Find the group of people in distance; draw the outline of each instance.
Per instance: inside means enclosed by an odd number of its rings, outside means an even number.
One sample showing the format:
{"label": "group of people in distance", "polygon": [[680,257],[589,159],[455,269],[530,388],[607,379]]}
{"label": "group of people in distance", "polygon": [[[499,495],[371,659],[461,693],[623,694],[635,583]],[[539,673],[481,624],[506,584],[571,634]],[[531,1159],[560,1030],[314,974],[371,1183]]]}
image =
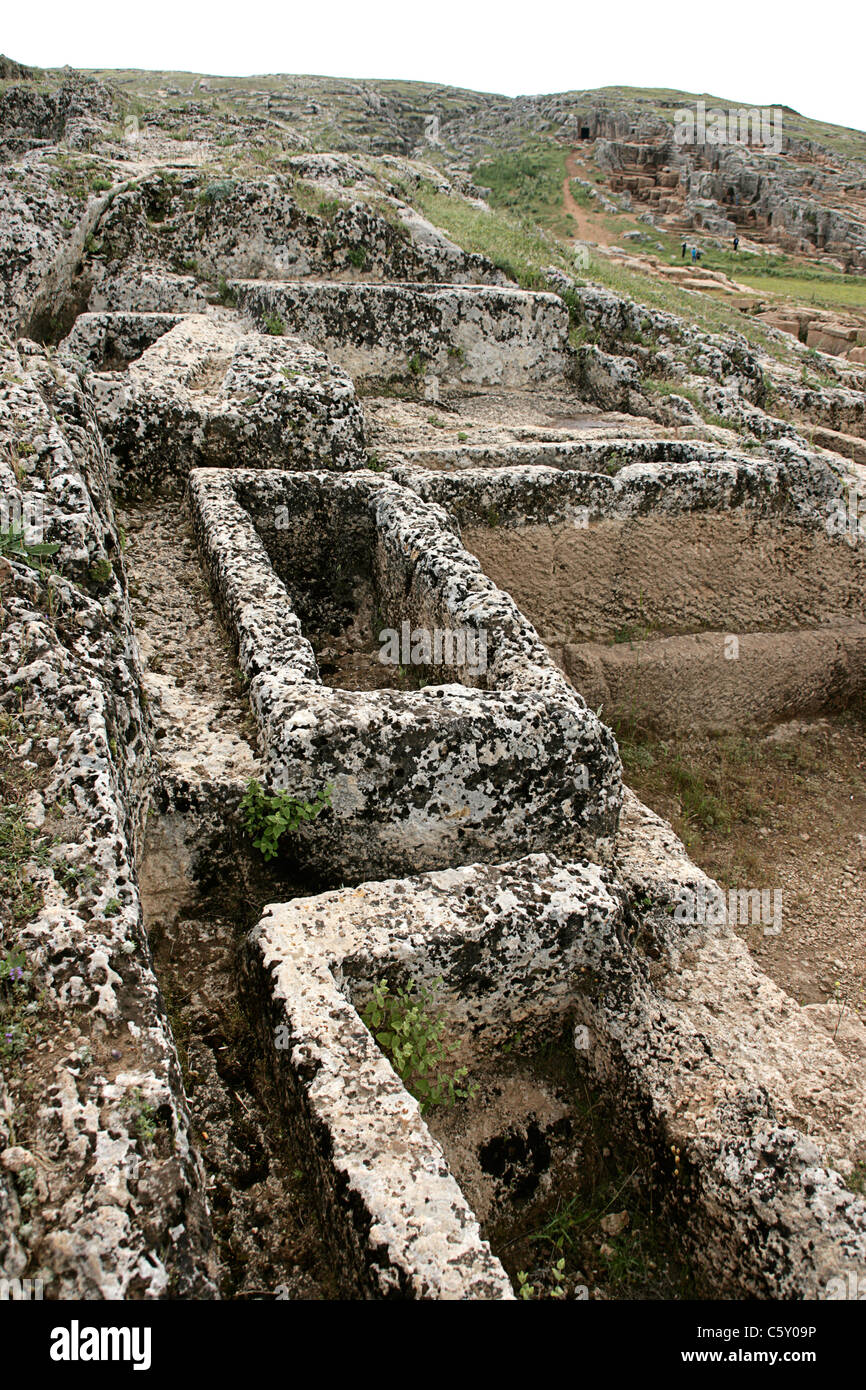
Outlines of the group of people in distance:
{"label": "group of people in distance", "polygon": [[[703,253],[701,249],[693,245],[689,248],[687,243],[684,239],[682,242],[681,255],[684,260],[690,249],[691,259],[694,264],[702,258]],[[735,234],[732,239],[733,250],[737,253],[739,245],[739,237]]]}

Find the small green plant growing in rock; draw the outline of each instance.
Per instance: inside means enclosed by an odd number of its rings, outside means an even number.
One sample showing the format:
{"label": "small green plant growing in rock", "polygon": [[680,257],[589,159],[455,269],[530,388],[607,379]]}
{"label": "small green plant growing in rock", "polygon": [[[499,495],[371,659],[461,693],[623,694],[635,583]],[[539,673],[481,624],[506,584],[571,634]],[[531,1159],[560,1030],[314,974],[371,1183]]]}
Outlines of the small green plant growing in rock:
{"label": "small green plant growing in rock", "polygon": [[111,563],[106,557],[102,557],[91,564],[88,570],[88,577],[90,582],[96,586],[102,586],[108,584],[113,578],[114,573]]}
{"label": "small green plant growing in rock", "polygon": [[46,558],[55,554],[60,548],[59,543],[53,542],[30,543],[26,541],[23,530],[12,527],[7,530],[0,530],[0,556],[17,560],[40,573],[44,578],[45,568],[42,561]]}
{"label": "small green plant growing in rock", "polygon": [[156,1136],[159,1122],[156,1110],[152,1104],[144,1099],[140,1088],[135,1088],[121,1101],[122,1109],[131,1117],[131,1127],[137,1135],[143,1146],[151,1144]]}
{"label": "small green plant growing in rock", "polygon": [[283,336],[285,331],[283,320],[276,313],[265,317],[263,321],[264,332],[272,336]]}
{"label": "small green plant growing in rock", "polygon": [[534,1285],[530,1283],[528,1274],[524,1271],[518,1271],[517,1275],[518,1289],[518,1298],[528,1301],[536,1299],[536,1291]]}
{"label": "small green plant growing in rock", "polygon": [[276,858],[282,835],[295,833],[301,824],[314,819],[330,804],[334,783],[329,784],[313,801],[295,798],[284,792],[268,794],[256,779],[250,779],[240,805],[245,827],[255,846],[267,861]]}
{"label": "small green plant growing in rock", "polygon": [[848,1181],[848,1186],[850,1190],[860,1195],[866,1195],[866,1162],[859,1162],[855,1164]]}
{"label": "small green plant growing in rock", "polygon": [[[558,1300],[566,1297],[566,1262],[564,1257],[556,1261],[550,1271],[552,1283],[548,1290],[547,1297]],[[542,1289],[529,1281],[529,1276],[525,1270],[517,1271],[517,1295],[521,1300],[530,1301],[539,1300],[545,1296]]]}
{"label": "small green plant growing in rock", "polygon": [[29,993],[30,976],[25,955],[19,950],[8,950],[0,959],[0,1057],[15,1057],[26,1049],[28,1037],[24,1016],[26,1000]]}
{"label": "small green plant growing in rock", "polygon": [[425,371],[425,364],[420,354],[416,353],[408,361],[409,370],[414,376],[419,377],[423,375]]}
{"label": "small green plant growing in rock", "polygon": [[443,1039],[447,1019],[434,1010],[431,993],[427,990],[416,991],[415,981],[410,980],[406,986],[392,992],[386,980],[374,985],[373,996],[362,1012],[363,1021],[389,1059],[406,1087],[420,1103],[422,1115],[435,1105],[450,1106],[475,1094],[478,1086],[463,1084],[467,1073],[466,1066],[451,1070],[453,1054],[460,1047],[458,1042],[446,1043]]}
{"label": "small green plant growing in rock", "polygon": [[205,186],[199,195],[199,201],[203,204],[208,205],[224,201],[230,197],[234,191],[236,186],[234,181],[230,179],[225,179],[212,182]]}
{"label": "small green plant growing in rock", "polygon": [[553,1266],[551,1272],[554,1283],[550,1293],[551,1298],[559,1299],[565,1297],[566,1292],[565,1287],[565,1258],[560,1258]]}
{"label": "small green plant growing in rock", "polygon": [[365,268],[367,261],[367,254],[365,249],[360,246],[351,246],[347,253],[347,258],[352,265],[359,270]]}

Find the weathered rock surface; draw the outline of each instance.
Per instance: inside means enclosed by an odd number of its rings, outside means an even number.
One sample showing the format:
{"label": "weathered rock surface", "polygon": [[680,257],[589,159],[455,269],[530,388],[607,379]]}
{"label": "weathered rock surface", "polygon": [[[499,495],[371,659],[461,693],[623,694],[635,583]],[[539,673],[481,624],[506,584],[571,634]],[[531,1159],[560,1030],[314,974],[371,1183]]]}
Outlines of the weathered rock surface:
{"label": "weathered rock surface", "polygon": [[[273,786],[313,802],[327,785],[333,792],[328,809],[298,832],[306,860],[326,872],[358,878],[501,855],[533,845],[565,847],[606,838],[615,827],[620,794],[619,766],[613,738],[556,671],[530,625],[464,550],[442,513],[395,484],[364,472],[349,480],[327,475],[194,472],[190,492],[199,540],[245,669]],[[460,666],[431,667],[425,674],[436,683],[408,693],[386,688],[373,695],[324,688],[300,619],[313,623],[314,611],[298,584],[298,573],[315,571],[328,562],[351,590],[371,568],[381,628],[468,633],[466,652],[484,652],[484,667],[474,668],[468,654]],[[291,600],[279,573],[295,588]]]}
{"label": "weathered rock surface", "polygon": [[240,281],[231,282],[240,304],[261,327],[297,333],[324,350],[359,380],[436,378],[437,382],[518,387],[563,377],[569,370],[567,309],[556,296],[509,288],[402,284],[289,283]]}
{"label": "weathered rock surface", "polygon": [[[167,327],[125,370],[93,372],[89,377],[106,443],[111,453],[115,484],[124,489],[170,485],[182,486],[192,467],[230,466],[254,458],[261,467],[276,465],[294,469],[327,466],[340,470],[362,466],[365,459],[363,419],[351,379],[318,350],[293,337],[270,337],[246,330],[231,318],[221,320],[195,315],[184,316],[171,328],[164,315],[147,315],[143,333]],[[72,339],[64,342],[63,353],[74,359],[88,324],[95,324],[97,334],[129,335],[131,315],[84,316]]]}
{"label": "weathered rock surface", "polygon": [[[46,577],[15,561],[4,585],[2,716],[22,743],[5,777],[36,777],[44,816],[33,843],[30,872],[32,915],[13,929],[11,903],[3,907],[3,950],[21,950],[31,977],[22,1055],[6,1054],[0,1088],[0,1265],[9,1279],[43,1272],[51,1298],[213,1296],[208,1269],[209,1223],[200,1164],[191,1146],[177,1056],[149,959],[135,876],[134,846],[149,778],[149,755],[119,542],[93,406],[74,378],[33,351],[21,356],[4,347],[0,380],[2,494],[44,508],[46,538],[60,545]],[[7,459],[22,460],[17,477]],[[36,1179],[38,1204],[27,1193]]]}
{"label": "weathered rock surface", "polygon": [[[0,859],[12,900],[0,908],[0,959],[21,961],[3,984],[0,1101],[0,1274],[46,1277],[50,1297],[212,1297],[226,1261],[252,1249],[260,1200],[291,1210],[279,1123],[309,1157],[334,1272],[356,1296],[511,1299],[511,1284],[478,1227],[508,1194],[458,1186],[444,1124],[435,1137],[358,1016],[381,979],[443,981],[448,1027],[493,1073],[515,1030],[578,1025],[584,1075],[647,1170],[710,1295],[821,1298],[839,1276],[866,1278],[866,1207],[855,1191],[866,1155],[862,1025],[798,1006],[762,973],[732,930],[680,919],[682,889],[714,891],[666,825],[623,790],[616,740],[586,703],[648,701],[668,727],[784,717],[863,694],[865,431],[861,331],[838,312],[765,319],[758,334],[716,333],[550,267],[509,284],[510,266],[464,250],[419,210],[454,197],[470,225],[491,214],[468,173],[482,150],[539,136],[594,141],[619,206],[643,207],[642,221],[748,235],[856,269],[866,253],[860,166],[790,137],[779,155],[676,152],[667,115],[582,93],[512,99],[425,88],[422,103],[444,100],[434,120],[410,88],[316,78],[227,92],[221,80],[168,75],[139,119],[104,85],[69,74],[35,74],[0,60],[0,329],[31,337],[1,347],[0,737],[17,859]],[[260,775],[269,789],[329,803],[260,864],[239,807],[246,779]],[[375,642],[404,626],[473,641],[382,671]],[[254,1095],[251,1019],[271,1063],[283,1109],[263,1158],[269,1092]],[[737,300],[742,287],[718,274],[655,266],[661,278]],[[177,946],[197,980],[177,1014],[166,974],[156,976]],[[237,1003],[237,923],[248,925],[273,901],[243,952],[246,1014]],[[55,554],[26,548],[14,520],[31,509]],[[225,1203],[225,1174],[262,1190]],[[203,564],[199,569],[181,495],[187,485]],[[210,1211],[202,1154],[222,1185]],[[139,877],[148,896],[155,956],[142,922]],[[311,1287],[299,1266],[287,1274],[295,1297]],[[375,454],[353,376],[368,395]],[[499,1104],[520,1109],[512,1077]],[[460,1136],[470,1177],[472,1123]],[[112,494],[129,503],[123,535]],[[619,264],[641,269],[631,241]],[[259,1266],[282,1244],[271,1231]]]}

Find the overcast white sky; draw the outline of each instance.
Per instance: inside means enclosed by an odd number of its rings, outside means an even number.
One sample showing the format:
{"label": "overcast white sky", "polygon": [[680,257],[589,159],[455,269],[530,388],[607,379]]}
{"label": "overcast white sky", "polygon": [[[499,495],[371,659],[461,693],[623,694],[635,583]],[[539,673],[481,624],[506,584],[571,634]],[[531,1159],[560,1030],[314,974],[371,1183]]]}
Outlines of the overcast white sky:
{"label": "overcast white sky", "polygon": [[56,0],[6,0],[0,43],[10,57],[42,66],[133,67],[234,75],[283,72],[426,80],[513,95],[617,84],[677,88],[760,105],[786,104],[806,115],[863,129],[866,125],[866,7],[861,0],[835,0],[834,4],[754,3],[750,0],[655,0],[589,0],[566,4],[540,0],[479,6],[460,0],[288,0],[283,3],[159,0],[136,4],[118,0],[92,0],[82,5]]}

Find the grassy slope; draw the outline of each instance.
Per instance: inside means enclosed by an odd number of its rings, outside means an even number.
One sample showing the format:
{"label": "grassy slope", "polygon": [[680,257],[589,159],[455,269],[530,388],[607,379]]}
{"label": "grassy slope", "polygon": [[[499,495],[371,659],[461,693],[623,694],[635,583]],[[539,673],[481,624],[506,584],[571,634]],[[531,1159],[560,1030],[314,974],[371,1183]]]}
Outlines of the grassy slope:
{"label": "grassy slope", "polygon": [[[508,98],[424,82],[395,81],[357,82],[325,76],[266,74],[249,77],[202,76],[193,72],[122,70],[89,70],[89,74],[111,83],[136,109],[200,102],[219,110],[263,113],[269,95],[281,95],[292,105],[320,99],[323,119],[300,123],[314,148],[352,148],[355,137],[363,132],[386,133],[390,118],[420,120],[434,108],[445,121],[479,113],[482,119],[509,104]],[[460,202],[423,189],[416,200],[423,211],[465,247],[485,253],[527,287],[543,286],[542,267],[554,263],[572,270],[569,252],[562,242],[574,235],[574,225],[561,204],[566,151],[555,139],[532,135],[517,150],[496,148],[495,120],[492,131],[479,134],[478,149],[489,151],[473,170],[477,181],[491,190],[492,216]],[[866,306],[866,284],[780,256],[749,258],[707,246],[703,265],[723,270],[759,292],[842,309]],[[756,324],[726,305],[594,258],[591,277],[648,305],[677,312],[713,331],[736,330],[779,355],[779,351]],[[578,110],[592,104],[652,113],[671,119],[673,111],[702,97],[677,90],[609,87],[561,94],[559,104]],[[820,142],[833,152],[866,161],[866,133],[812,120],[784,108],[785,132]],[[643,248],[674,264],[680,258],[677,240],[653,229]],[[390,111],[380,115],[365,101],[364,92],[373,89],[389,99]],[[610,220],[617,235],[638,225],[626,215]],[[703,93],[708,108],[747,105]],[[57,81],[63,74],[55,71],[42,77]]]}
{"label": "grassy slope", "polygon": [[[144,97],[171,86],[192,94],[204,75],[212,93],[276,92],[342,95],[347,98],[356,97],[359,88],[371,88],[417,107],[419,114],[428,114],[432,101],[449,113],[508,103],[508,98],[495,94],[453,88],[438,84],[399,80],[354,81],[315,75],[266,74],[247,77],[228,77],[169,71],[90,69],[86,73]],[[742,106],[775,104],[735,101],[707,94],[697,94],[669,89],[642,89],[616,86],[554,94],[577,109],[591,104],[642,110],[670,118],[673,110],[703,98],[708,107],[738,108]],[[866,161],[866,133],[808,118],[783,106],[783,117],[786,134],[816,141],[839,154]]]}
{"label": "grassy slope", "polygon": [[[427,217],[468,250],[484,254],[526,288],[548,289],[542,268],[554,265],[579,278],[568,247],[527,219],[496,208],[490,212],[422,185],[413,201]],[[710,296],[681,289],[653,277],[611,264],[607,259],[593,255],[586,273],[587,278],[648,306],[676,313],[710,332],[739,332],[757,347],[784,361],[792,355],[785,343],[779,343],[769,335],[762,325]]]}

